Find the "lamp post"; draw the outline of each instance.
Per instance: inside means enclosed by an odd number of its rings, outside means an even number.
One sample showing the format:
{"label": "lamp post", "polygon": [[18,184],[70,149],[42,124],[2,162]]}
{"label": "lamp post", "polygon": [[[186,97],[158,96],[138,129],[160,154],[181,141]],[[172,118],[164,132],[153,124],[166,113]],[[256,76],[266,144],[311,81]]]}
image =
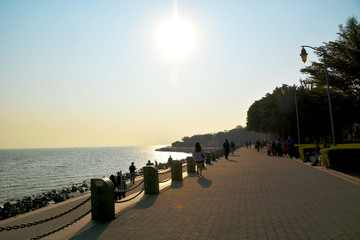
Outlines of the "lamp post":
{"label": "lamp post", "polygon": [[[295,105],[296,111],[297,127],[298,143],[299,144],[301,144],[300,139],[300,134],[299,121],[298,112],[297,97],[297,93],[296,86],[294,86],[295,94]],[[285,91],[286,87],[290,87],[290,88],[292,87],[286,84],[283,84],[282,89],[282,93],[285,94]]]}
{"label": "lamp post", "polygon": [[328,74],[326,60],[326,51],[322,48],[318,47],[314,47],[303,45],[305,46],[301,46],[302,48],[300,56],[301,56],[303,62],[305,63],[307,59],[307,55],[308,55],[305,49],[306,48],[310,48],[316,51],[321,51],[323,54],[324,65],[325,71],[326,80],[328,96],[329,106],[330,113],[331,127],[332,131],[333,145],[336,146],[335,132],[334,127],[333,117],[332,108],[330,91],[329,86]]}

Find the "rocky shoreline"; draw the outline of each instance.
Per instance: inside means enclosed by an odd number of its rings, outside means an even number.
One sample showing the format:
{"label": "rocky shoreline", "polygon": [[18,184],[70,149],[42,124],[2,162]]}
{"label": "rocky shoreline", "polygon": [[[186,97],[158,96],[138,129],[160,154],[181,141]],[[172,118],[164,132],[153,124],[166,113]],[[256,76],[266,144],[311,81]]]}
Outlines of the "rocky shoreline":
{"label": "rocky shoreline", "polygon": [[90,181],[84,181],[81,183],[75,184],[70,187],[66,187],[59,189],[55,189],[42,193],[36,195],[26,196],[20,199],[13,199],[0,206],[0,220],[1,220],[38,209],[43,207],[61,202],[74,197],[80,196],[84,194],[90,190]]}

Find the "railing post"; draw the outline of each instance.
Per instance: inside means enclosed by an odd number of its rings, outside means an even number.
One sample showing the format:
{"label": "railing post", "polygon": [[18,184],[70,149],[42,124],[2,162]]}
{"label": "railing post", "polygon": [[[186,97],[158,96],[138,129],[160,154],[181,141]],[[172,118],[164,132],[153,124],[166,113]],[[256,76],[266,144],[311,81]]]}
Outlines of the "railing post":
{"label": "railing post", "polygon": [[220,157],[223,157],[224,155],[224,149],[220,149],[219,152],[220,150]]}
{"label": "railing post", "polygon": [[210,164],[211,162],[211,156],[210,152],[205,152],[205,154],[206,164]]}
{"label": "railing post", "polygon": [[145,194],[159,194],[159,181],[158,170],[156,167],[152,166],[144,166],[143,168],[144,178]]}
{"label": "railing post", "polygon": [[190,173],[195,173],[195,162],[193,157],[188,157],[186,158],[187,164],[187,172]]}
{"label": "railing post", "polygon": [[183,181],[182,172],[182,163],[180,161],[176,160],[172,162],[171,173],[172,177],[172,181]]}
{"label": "railing post", "polygon": [[91,179],[91,200],[92,216],[92,220],[105,221],[113,220],[115,217],[115,205],[114,200],[115,202],[114,191],[114,186],[112,182],[109,178],[103,178],[101,179]]}
{"label": "railing post", "polygon": [[219,159],[220,157],[220,151],[219,150],[215,150],[216,159]]}
{"label": "railing post", "polygon": [[216,158],[215,151],[211,151],[211,161],[216,161]]}

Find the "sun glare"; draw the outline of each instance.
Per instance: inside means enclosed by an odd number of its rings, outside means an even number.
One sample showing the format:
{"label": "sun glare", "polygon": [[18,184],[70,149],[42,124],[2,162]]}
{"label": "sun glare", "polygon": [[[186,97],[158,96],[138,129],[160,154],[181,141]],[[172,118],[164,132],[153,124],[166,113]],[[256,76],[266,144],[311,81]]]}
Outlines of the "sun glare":
{"label": "sun glare", "polygon": [[194,49],[196,41],[195,32],[191,24],[175,15],[172,19],[166,20],[161,24],[159,26],[156,33],[156,44],[162,53],[170,57],[178,57],[186,55],[190,53]]}

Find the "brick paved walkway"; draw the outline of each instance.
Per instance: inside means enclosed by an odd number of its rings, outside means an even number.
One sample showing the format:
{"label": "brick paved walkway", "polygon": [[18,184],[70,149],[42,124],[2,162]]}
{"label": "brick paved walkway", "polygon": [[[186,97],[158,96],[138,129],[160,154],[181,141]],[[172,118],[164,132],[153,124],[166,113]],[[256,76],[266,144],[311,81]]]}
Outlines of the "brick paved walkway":
{"label": "brick paved walkway", "polygon": [[270,157],[263,153],[252,150],[242,149],[236,152],[236,156],[230,156],[228,160],[222,159],[210,166],[203,172],[204,177],[190,176],[184,180],[182,184],[177,183],[160,194],[139,202],[132,207],[117,214],[117,218],[112,222],[98,225],[72,238],[76,240],[93,239],[212,239],[360,239],[360,186],[328,173],[288,158]]}
{"label": "brick paved walkway", "polygon": [[[195,175],[185,178],[183,182],[177,182],[157,195],[151,196],[124,209],[117,212],[115,220],[107,223],[94,223],[89,216],[70,227],[45,239],[70,239],[74,240],[101,239],[107,240],[116,239],[252,239],[360,239],[360,181],[334,172],[304,164],[296,160],[282,157],[269,157],[263,152],[258,153],[254,150],[240,149],[228,160],[222,159],[208,166],[200,178]],[[0,239],[28,239],[37,235],[35,227],[42,233],[54,229],[54,226],[39,226],[17,230],[18,236],[13,231],[0,233]],[[10,220],[8,224],[16,222],[27,222],[32,219],[39,220],[39,217],[54,215],[55,209],[63,211],[82,199],[56,206],[52,206],[36,213]],[[70,215],[61,220],[65,223],[74,218]],[[85,205],[79,212],[83,213],[90,207]],[[123,209],[117,204],[117,209]]]}

